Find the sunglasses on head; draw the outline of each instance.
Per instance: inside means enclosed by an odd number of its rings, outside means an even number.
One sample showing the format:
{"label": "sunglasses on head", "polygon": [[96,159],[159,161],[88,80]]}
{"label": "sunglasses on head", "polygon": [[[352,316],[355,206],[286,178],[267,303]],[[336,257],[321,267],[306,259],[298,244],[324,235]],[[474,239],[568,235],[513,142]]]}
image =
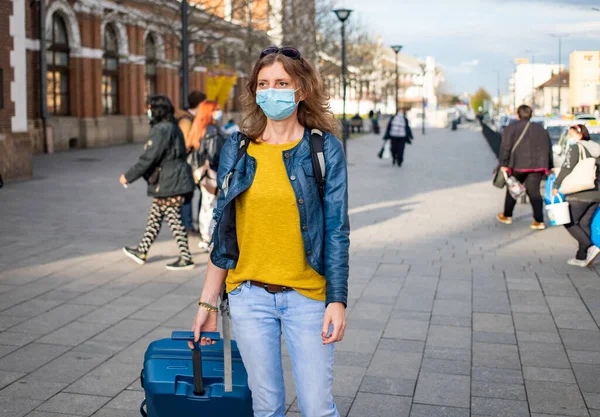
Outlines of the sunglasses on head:
{"label": "sunglasses on head", "polygon": [[275,46],[271,46],[263,50],[260,55],[259,59],[261,59],[268,55],[275,54],[281,54],[289,58],[296,60],[301,58],[301,54],[296,48],[290,47],[282,47],[280,48]]}

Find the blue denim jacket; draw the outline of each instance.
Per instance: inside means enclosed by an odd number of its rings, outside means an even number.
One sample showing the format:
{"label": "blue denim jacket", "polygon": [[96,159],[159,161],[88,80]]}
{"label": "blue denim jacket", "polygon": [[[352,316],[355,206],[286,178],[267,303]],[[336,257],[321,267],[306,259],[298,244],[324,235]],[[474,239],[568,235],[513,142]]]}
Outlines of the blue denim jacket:
{"label": "blue denim jacket", "polygon": [[[309,130],[305,129],[303,139],[292,149],[282,152],[282,156],[290,182],[295,194],[299,212],[301,233],[303,238],[305,255],[312,268],[326,278],[326,304],[333,302],[347,303],[349,264],[349,235],[347,171],[345,157],[340,141],[330,133],[324,133],[324,151],[326,167],[325,199],[321,202],[311,159]],[[256,170],[256,159],[246,153],[235,165],[240,141],[240,134],[236,132],[232,134],[222,150],[218,174],[218,186],[221,191],[214,214],[216,224],[212,239],[213,248],[210,256],[213,264],[222,269],[235,269],[239,256],[239,250],[236,232],[236,216],[234,199],[249,188],[252,184]]]}

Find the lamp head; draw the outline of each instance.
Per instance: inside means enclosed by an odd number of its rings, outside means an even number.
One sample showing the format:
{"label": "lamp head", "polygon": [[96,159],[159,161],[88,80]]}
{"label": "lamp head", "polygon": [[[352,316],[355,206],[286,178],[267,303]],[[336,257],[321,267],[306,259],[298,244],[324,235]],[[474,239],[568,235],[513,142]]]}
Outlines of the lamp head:
{"label": "lamp head", "polygon": [[402,45],[392,45],[391,47],[397,55],[400,52],[403,47]]}
{"label": "lamp head", "polygon": [[348,9],[346,9],[340,8],[342,9],[337,9],[333,10],[337,17],[341,22],[345,22],[351,14],[352,10]]}

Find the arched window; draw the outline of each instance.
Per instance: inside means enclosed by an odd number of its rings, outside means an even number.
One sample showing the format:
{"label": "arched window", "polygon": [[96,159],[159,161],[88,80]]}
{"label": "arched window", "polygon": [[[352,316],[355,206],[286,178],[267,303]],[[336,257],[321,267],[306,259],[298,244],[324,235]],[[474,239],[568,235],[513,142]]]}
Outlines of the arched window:
{"label": "arched window", "polygon": [[146,39],[145,52],[146,59],[145,80],[145,88],[146,98],[156,94],[157,76],[157,52],[156,43],[153,35],[149,34]]}
{"label": "arched window", "polygon": [[106,25],[104,33],[104,53],[102,61],[102,102],[104,114],[117,114],[119,109],[118,106],[119,64],[118,43],[115,28],[111,25]]}
{"label": "arched window", "polygon": [[69,50],[68,37],[65,23],[62,17],[55,12],[52,18],[52,32],[49,45],[47,49],[47,102],[48,112],[55,115],[69,115]]}

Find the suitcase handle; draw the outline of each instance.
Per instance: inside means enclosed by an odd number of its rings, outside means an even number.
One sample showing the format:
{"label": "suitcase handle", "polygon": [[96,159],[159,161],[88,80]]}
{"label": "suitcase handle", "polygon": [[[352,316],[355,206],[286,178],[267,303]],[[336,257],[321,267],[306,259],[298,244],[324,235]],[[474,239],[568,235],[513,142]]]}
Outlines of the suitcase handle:
{"label": "suitcase handle", "polygon": [[[191,331],[173,331],[171,337],[172,340],[179,340],[194,341],[194,333]],[[202,332],[200,337],[205,337],[210,339],[213,341],[220,341],[220,332]]]}

